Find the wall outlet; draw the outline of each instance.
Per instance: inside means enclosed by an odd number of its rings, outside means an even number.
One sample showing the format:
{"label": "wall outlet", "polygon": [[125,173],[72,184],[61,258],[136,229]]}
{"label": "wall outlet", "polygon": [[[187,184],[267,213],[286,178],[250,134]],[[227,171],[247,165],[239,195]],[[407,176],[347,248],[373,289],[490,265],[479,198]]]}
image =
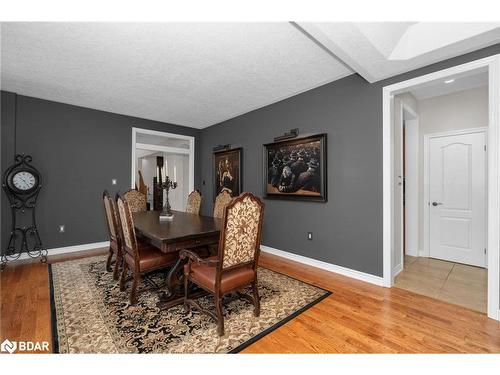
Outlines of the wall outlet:
{"label": "wall outlet", "polygon": [[65,233],[65,225],[59,225],[59,233]]}
{"label": "wall outlet", "polygon": [[112,179],[112,185],[117,185],[117,179]]}
{"label": "wall outlet", "polygon": [[313,240],[313,234],[312,232],[308,232],[307,235],[307,239],[309,240]]}

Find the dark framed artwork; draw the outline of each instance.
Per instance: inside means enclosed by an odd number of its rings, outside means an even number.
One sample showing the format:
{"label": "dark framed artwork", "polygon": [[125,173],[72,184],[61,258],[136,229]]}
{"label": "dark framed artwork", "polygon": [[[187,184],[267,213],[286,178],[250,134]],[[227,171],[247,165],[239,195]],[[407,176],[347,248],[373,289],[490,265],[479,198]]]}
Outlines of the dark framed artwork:
{"label": "dark framed artwork", "polygon": [[221,191],[226,190],[234,197],[238,196],[242,191],[242,148],[237,148],[233,149],[214,152],[213,157],[214,179],[214,200]]}
{"label": "dark framed artwork", "polygon": [[263,194],[265,198],[304,200],[327,202],[327,134],[320,134],[312,136],[266,144],[264,145],[263,166],[264,171],[263,182]]}

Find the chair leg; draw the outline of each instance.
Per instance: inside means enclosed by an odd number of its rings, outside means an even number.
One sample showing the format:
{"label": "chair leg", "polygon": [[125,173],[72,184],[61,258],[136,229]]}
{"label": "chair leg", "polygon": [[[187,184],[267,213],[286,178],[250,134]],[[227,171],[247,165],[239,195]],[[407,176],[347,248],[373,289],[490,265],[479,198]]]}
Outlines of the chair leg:
{"label": "chair leg", "polygon": [[120,281],[120,291],[124,291],[125,289],[125,282],[127,275],[128,269],[128,265],[126,261],[124,261],[122,273]]}
{"label": "chair leg", "polygon": [[140,279],[140,273],[138,270],[134,270],[134,273],[132,286],[130,294],[130,304],[132,305],[136,304],[137,300],[137,290]]}
{"label": "chair leg", "polygon": [[224,334],[224,318],[222,308],[222,297],[220,296],[215,296],[215,304],[217,316],[217,332],[219,336],[223,336]]}
{"label": "chair leg", "polygon": [[190,313],[191,311],[191,306],[188,302],[189,296],[189,278],[188,274],[185,273],[184,276],[184,306],[186,313]]}
{"label": "chair leg", "polygon": [[120,267],[122,262],[122,258],[121,251],[119,251],[118,250],[113,273],[113,278],[114,280],[118,280],[119,278],[119,267]]}
{"label": "chair leg", "polygon": [[255,317],[259,317],[260,313],[260,300],[258,292],[257,281],[256,279],[252,284],[253,293],[254,311],[254,315]]}
{"label": "chair leg", "polygon": [[109,253],[106,264],[106,270],[107,272],[111,272],[112,271],[111,264],[113,253],[113,251],[110,245],[109,252]]}

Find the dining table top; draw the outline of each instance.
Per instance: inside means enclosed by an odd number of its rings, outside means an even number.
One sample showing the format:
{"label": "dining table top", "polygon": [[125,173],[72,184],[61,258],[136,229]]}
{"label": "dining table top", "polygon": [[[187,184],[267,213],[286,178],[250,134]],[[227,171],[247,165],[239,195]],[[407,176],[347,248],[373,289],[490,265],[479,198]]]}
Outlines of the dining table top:
{"label": "dining table top", "polygon": [[137,233],[159,242],[166,243],[184,240],[189,240],[212,235],[219,235],[221,227],[221,219],[208,216],[199,215],[178,211],[172,211],[173,215],[173,219],[169,220],[160,220],[159,216],[162,211],[145,211],[133,213],[134,226]]}

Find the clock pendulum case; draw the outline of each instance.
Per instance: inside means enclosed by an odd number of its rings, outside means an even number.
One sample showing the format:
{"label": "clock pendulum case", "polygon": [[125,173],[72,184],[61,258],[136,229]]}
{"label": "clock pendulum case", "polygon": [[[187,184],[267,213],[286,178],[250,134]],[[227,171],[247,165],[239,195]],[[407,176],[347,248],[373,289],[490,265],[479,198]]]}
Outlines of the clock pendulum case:
{"label": "clock pendulum case", "polygon": [[[37,198],[42,186],[41,176],[38,170],[31,165],[32,157],[28,155],[21,154],[15,155],[15,162],[4,173],[2,186],[8,198],[10,206],[12,218],[11,223],[11,230],[7,248],[2,251],[1,260],[2,270],[8,261],[18,259],[22,253],[27,253],[29,257],[34,258],[39,257],[42,262],[46,262],[47,250],[43,246],[37,229],[35,211]],[[21,218],[17,216],[28,214],[26,213],[31,210],[31,217],[26,218],[32,222],[21,227],[16,224]]]}

